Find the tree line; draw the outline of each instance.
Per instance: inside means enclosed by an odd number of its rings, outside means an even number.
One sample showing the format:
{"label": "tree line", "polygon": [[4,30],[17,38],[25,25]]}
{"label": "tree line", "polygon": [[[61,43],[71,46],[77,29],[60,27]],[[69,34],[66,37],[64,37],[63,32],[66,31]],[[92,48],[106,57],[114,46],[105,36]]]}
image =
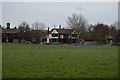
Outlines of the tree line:
{"label": "tree line", "polygon": [[37,21],[38,22],[33,23],[31,28],[30,26],[29,28],[29,26],[26,22],[22,22],[18,27],[19,31],[20,30],[19,34],[19,38],[22,39],[26,40],[27,42],[30,41],[35,41],[39,43],[42,42],[42,39],[47,36],[47,32],[45,30],[46,25],[43,23],[41,23]]}
{"label": "tree line", "polygon": [[94,25],[89,25],[87,22],[87,21],[82,15],[78,14],[74,14],[70,17],[68,17],[67,22],[67,23],[69,27],[70,28],[74,30],[74,32],[76,35],[77,42],[79,43],[81,39],[86,40],[88,40],[93,41],[93,40],[98,42],[98,44],[103,44],[110,40],[112,40],[113,44],[118,45],[116,44],[120,43],[120,30],[118,29],[119,23],[117,22],[113,24],[109,25],[111,26],[102,23],[98,23]]}
{"label": "tree line", "polygon": [[[72,16],[68,17],[66,22],[68,26],[68,27],[65,28],[69,28],[73,30],[74,30],[74,34],[77,34],[75,35],[76,39],[76,43],[79,43],[81,39],[82,40],[86,40],[93,41],[93,40],[98,42],[98,44],[102,44],[111,39],[112,40],[114,44],[118,44],[120,41],[120,30],[118,28],[119,23],[117,22],[113,24],[109,25],[111,26],[102,23],[98,23],[94,25],[89,25],[86,19],[80,14],[73,14]],[[23,39],[27,41],[34,40],[40,42],[42,42],[42,39],[48,35],[47,31],[45,31],[46,25],[43,23],[36,21],[38,22],[33,23],[31,28],[28,23],[24,22],[21,23],[18,27],[19,31],[20,29],[19,38],[22,39]],[[0,27],[2,27],[1,24]]]}

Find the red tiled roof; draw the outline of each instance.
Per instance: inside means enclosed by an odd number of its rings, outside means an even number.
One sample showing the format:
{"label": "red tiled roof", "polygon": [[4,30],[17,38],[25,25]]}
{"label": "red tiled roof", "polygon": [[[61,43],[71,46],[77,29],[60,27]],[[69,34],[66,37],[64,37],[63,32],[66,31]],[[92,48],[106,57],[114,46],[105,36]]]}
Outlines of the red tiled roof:
{"label": "red tiled roof", "polygon": [[2,29],[2,33],[12,34],[17,33],[19,33],[19,30],[17,29]]}
{"label": "red tiled roof", "polygon": [[51,31],[55,30],[59,33],[64,34],[68,34],[72,32],[72,29],[53,29],[49,32],[53,32]]}

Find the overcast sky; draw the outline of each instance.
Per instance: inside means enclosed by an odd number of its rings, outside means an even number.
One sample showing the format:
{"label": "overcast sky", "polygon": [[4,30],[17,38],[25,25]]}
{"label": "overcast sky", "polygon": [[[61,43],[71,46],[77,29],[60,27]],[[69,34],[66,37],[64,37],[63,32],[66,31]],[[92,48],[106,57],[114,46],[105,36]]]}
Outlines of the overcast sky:
{"label": "overcast sky", "polygon": [[31,27],[31,24],[37,21],[41,22],[46,24],[47,27],[51,27],[52,28],[54,24],[57,25],[67,26],[66,21],[68,16],[72,16],[73,13],[82,14],[87,20],[89,24],[95,24],[99,22],[101,22],[109,25],[112,24],[117,21],[118,15],[118,3],[116,2],[70,2],[72,3],[68,2],[3,2],[2,5],[2,22],[4,26],[7,23],[5,22],[9,22],[11,23],[11,27],[18,26],[21,22],[26,21]]}

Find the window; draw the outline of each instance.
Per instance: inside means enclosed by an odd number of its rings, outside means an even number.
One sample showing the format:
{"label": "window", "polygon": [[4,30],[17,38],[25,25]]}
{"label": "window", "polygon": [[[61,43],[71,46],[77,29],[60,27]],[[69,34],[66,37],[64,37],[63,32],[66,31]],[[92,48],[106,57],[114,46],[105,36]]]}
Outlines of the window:
{"label": "window", "polygon": [[58,34],[52,34],[52,37],[58,37]]}
{"label": "window", "polygon": [[72,34],[72,37],[76,37],[76,34]]}

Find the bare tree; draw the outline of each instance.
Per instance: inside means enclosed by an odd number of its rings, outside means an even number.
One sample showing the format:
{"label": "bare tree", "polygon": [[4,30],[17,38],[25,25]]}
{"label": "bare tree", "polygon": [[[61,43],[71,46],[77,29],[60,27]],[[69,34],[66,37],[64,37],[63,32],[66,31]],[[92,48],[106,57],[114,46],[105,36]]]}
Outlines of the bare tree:
{"label": "bare tree", "polygon": [[84,38],[84,32],[86,31],[86,27],[87,21],[86,20],[82,15],[78,14],[73,14],[72,17],[68,17],[67,23],[70,28],[74,30],[74,34],[76,34],[76,38],[78,43],[79,43],[81,38]]}
{"label": "bare tree", "polygon": [[45,29],[46,25],[43,23],[41,23],[37,21],[38,22],[33,23],[32,25],[32,29],[31,33],[32,35],[32,39],[38,42],[42,42],[42,40],[46,35],[46,33],[44,29]]}
{"label": "bare tree", "polygon": [[46,27],[47,26],[43,23],[41,23],[37,21],[38,22],[33,23],[32,26],[32,30],[44,30]]}
{"label": "bare tree", "polygon": [[20,39],[18,40],[23,39],[27,41],[29,41],[31,37],[30,31],[30,27],[29,26],[26,22],[22,22],[18,27],[19,31],[20,29],[19,37]]}
{"label": "bare tree", "polygon": [[28,23],[26,23],[25,21],[21,23],[18,27],[18,29],[20,29],[24,32],[31,30],[30,29]]}

